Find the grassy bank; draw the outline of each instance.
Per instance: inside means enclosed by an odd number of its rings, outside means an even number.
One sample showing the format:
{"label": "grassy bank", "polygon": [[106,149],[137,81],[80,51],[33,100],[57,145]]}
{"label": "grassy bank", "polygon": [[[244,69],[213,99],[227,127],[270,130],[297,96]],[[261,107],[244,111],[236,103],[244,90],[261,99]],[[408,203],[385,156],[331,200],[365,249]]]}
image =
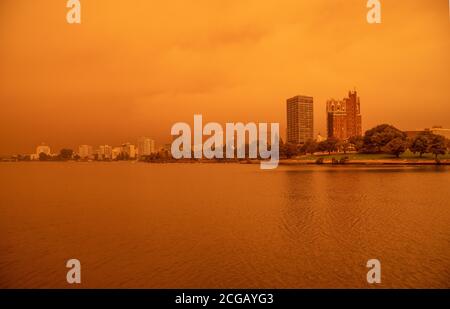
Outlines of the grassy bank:
{"label": "grassy bank", "polygon": [[[325,160],[331,160],[334,158],[338,160],[344,157],[348,157],[349,161],[355,161],[384,160],[394,160],[405,161],[403,160],[412,161],[435,161],[434,155],[430,154],[425,154],[421,157],[417,155],[410,152],[405,152],[398,158],[392,155],[388,154],[371,154],[349,153],[345,154],[341,153],[337,153],[329,155],[328,154],[318,155],[320,154],[299,156],[294,158],[300,160],[317,160],[318,158],[322,158]],[[450,160],[450,153],[446,153],[448,154],[438,156],[439,160]]]}

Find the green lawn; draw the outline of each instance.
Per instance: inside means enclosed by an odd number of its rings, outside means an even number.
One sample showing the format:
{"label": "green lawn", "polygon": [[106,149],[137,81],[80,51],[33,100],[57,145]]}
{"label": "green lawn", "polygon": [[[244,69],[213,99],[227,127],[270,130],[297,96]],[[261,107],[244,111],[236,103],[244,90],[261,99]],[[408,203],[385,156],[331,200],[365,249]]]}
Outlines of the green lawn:
{"label": "green lawn", "polygon": [[[396,157],[392,155],[386,154],[368,154],[350,153],[348,154],[314,155],[306,155],[297,157],[298,159],[307,160],[316,160],[317,158],[332,159],[332,158],[339,159],[346,156],[351,160],[377,160],[396,159]],[[434,155],[430,154],[424,154],[421,159],[418,154],[417,156],[409,151],[407,151],[400,156],[400,159],[417,160],[434,160]],[[450,159],[450,152],[445,155],[440,155],[437,157],[441,160]]]}

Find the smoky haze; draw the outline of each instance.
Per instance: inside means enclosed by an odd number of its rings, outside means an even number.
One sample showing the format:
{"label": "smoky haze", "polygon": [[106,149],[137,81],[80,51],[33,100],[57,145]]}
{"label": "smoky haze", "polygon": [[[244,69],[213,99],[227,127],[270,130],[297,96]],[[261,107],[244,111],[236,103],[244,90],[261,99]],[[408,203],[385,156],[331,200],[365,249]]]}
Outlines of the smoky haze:
{"label": "smoky haze", "polygon": [[355,87],[360,96],[364,130],[381,123],[390,123],[402,129],[421,129],[435,125],[450,127],[450,95],[449,30],[448,1],[403,0],[382,1],[382,24],[370,26],[366,20],[367,9],[364,1],[357,0],[339,1],[332,0],[306,1],[293,0],[241,1],[118,1],[108,0],[82,1],[82,25],[67,25],[65,1],[49,1],[2,0],[0,6],[0,154],[33,152],[36,145],[45,141],[55,150],[64,147],[76,147],[80,144],[121,144],[143,135],[153,137],[159,144],[169,142],[171,124],[180,121],[190,121],[195,113],[204,114],[205,121],[230,122],[279,122],[283,137],[285,128],[285,100],[297,94],[314,96],[315,133],[326,134],[325,102],[330,98],[341,99]]}

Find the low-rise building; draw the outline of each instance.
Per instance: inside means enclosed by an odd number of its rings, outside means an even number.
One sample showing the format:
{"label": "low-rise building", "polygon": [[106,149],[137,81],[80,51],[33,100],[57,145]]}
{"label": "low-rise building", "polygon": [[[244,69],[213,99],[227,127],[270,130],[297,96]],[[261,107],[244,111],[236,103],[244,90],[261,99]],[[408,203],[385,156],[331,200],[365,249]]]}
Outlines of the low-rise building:
{"label": "low-rise building", "polygon": [[97,151],[97,159],[100,160],[111,160],[112,158],[112,147],[108,145],[100,145]]}
{"label": "low-rise building", "polygon": [[92,159],[93,157],[93,150],[92,146],[88,145],[80,145],[79,148],[78,152],[78,156],[82,159]]}

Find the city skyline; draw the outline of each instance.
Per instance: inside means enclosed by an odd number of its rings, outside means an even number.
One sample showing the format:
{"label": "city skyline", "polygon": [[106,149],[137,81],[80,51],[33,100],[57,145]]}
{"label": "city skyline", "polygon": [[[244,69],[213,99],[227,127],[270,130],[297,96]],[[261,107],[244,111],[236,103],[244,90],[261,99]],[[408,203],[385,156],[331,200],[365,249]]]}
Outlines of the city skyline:
{"label": "city skyline", "polygon": [[[324,138],[320,131],[314,129],[314,119],[316,114],[325,114],[322,116],[326,119],[327,127],[325,136],[328,138],[335,138],[343,141],[355,136],[363,136],[365,132],[362,125],[361,116],[360,98],[356,90],[348,92],[348,96],[341,100],[336,100],[332,98],[326,101],[326,113],[314,112],[314,97],[310,96],[297,95],[286,100],[285,120],[286,128],[285,135],[280,137],[284,141],[288,143],[299,144],[303,144],[309,140],[314,140],[319,141]],[[168,142],[173,141],[173,135],[162,142],[156,143],[155,139],[140,135],[142,136],[133,139],[135,143],[125,142],[121,142],[114,144],[99,143],[74,145],[65,145],[55,148],[60,150],[69,149],[82,158],[92,158],[96,155],[111,159],[117,158],[119,154],[126,153],[132,158],[138,158],[142,156],[147,156],[160,150],[167,148]],[[35,153],[31,152],[14,153],[4,154],[0,153],[0,155],[31,155],[31,159],[37,159],[40,152],[49,155],[55,155],[58,153],[51,153],[49,143],[43,141],[37,144]],[[450,130],[440,125],[434,125],[422,129],[408,130],[401,129],[408,135],[414,136],[418,133],[428,130],[432,132],[449,138]],[[382,124],[387,122],[379,121],[377,125]],[[133,148],[124,151],[124,147]]]}
{"label": "city skyline", "polygon": [[112,160],[116,159],[121,155],[126,154],[127,158],[136,159],[157,153],[163,146],[158,149],[153,139],[144,136],[140,136],[135,143],[126,142],[119,145],[109,145],[105,144],[99,145],[91,145],[83,144],[74,148],[69,146],[61,148],[56,152],[52,152],[53,148],[48,144],[43,142],[35,148],[37,150],[33,153],[27,154],[19,154],[22,155],[30,155],[30,160],[39,160],[39,155],[42,153],[49,157],[60,155],[65,149],[72,152],[70,156],[75,155],[82,159],[91,159],[95,158],[99,160]]}
{"label": "city skyline", "polygon": [[[135,143],[126,142],[115,145],[101,144],[91,145],[83,144],[76,147],[66,146],[59,148],[59,152],[51,152],[51,148],[48,143],[42,142],[34,148],[37,150],[33,153],[9,154],[10,155],[29,155],[32,160],[39,160],[39,154],[43,153],[47,156],[57,156],[62,150],[70,150],[82,159],[92,159],[97,156],[99,160],[116,160],[120,155],[127,154],[127,158],[137,159],[157,153],[161,151],[170,151],[170,143],[164,143],[156,144],[154,139],[145,136],[141,136],[137,138]],[[313,97],[303,96],[296,96],[286,100],[286,122],[291,122],[291,134],[288,126],[285,137],[280,140],[293,144],[302,145],[309,140],[313,140],[319,143],[327,139],[319,134],[316,136],[309,136],[313,130],[313,123],[304,120],[307,118],[310,119],[313,113]],[[353,133],[347,134],[345,137],[327,133],[327,138],[333,138],[339,141],[348,141],[352,137],[363,136],[366,132],[361,130],[360,98],[355,91],[349,91],[349,96],[341,101],[330,99],[327,103],[326,119],[329,124],[328,130],[332,129],[336,131],[336,126],[338,131],[344,128],[346,132],[352,132],[352,130],[347,130],[347,123],[355,121],[353,118],[347,119],[346,114],[348,105],[355,105],[349,108],[356,114],[356,122],[350,125],[353,126]],[[433,126],[415,130],[403,130],[407,137],[411,139],[424,132],[429,132],[450,139],[450,129],[439,126]],[[337,112],[337,117],[345,116],[342,121],[330,123],[330,119],[334,119],[336,116],[335,112]],[[293,114],[298,118],[306,118],[301,121],[294,119]],[[309,124],[311,128],[301,128],[301,125],[305,126],[305,124]],[[305,105],[302,109],[298,108],[299,103]],[[301,115],[305,110],[309,110],[307,115]],[[172,142],[176,136],[171,135]],[[383,124],[381,121],[378,125]],[[194,147],[194,143],[190,146]]]}

